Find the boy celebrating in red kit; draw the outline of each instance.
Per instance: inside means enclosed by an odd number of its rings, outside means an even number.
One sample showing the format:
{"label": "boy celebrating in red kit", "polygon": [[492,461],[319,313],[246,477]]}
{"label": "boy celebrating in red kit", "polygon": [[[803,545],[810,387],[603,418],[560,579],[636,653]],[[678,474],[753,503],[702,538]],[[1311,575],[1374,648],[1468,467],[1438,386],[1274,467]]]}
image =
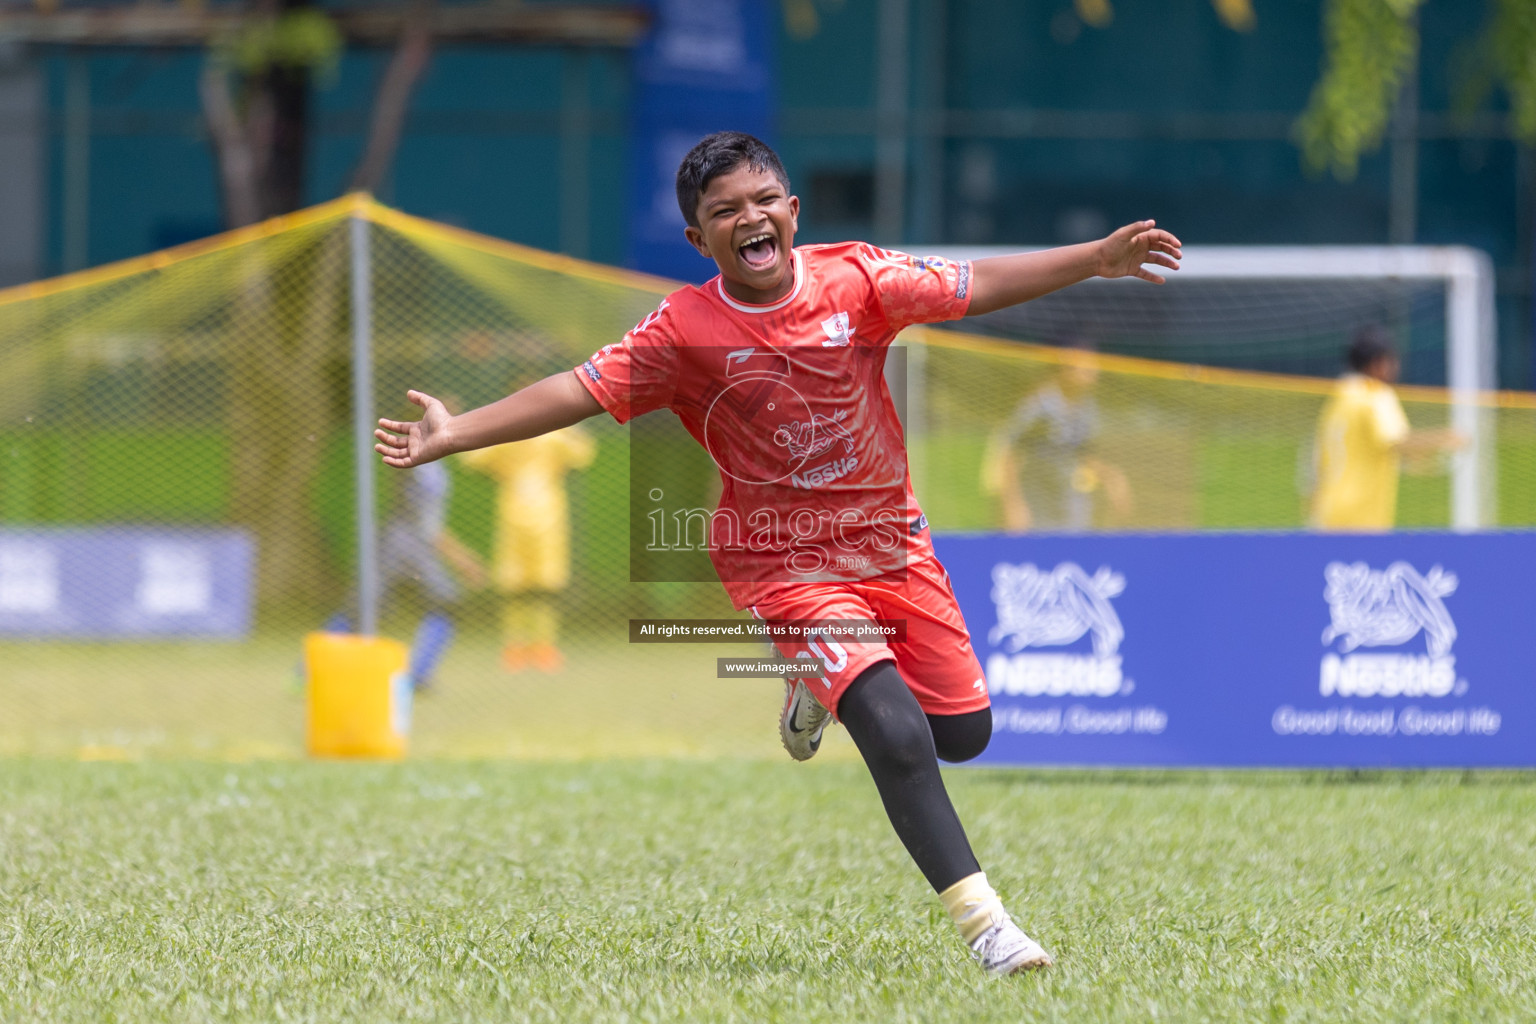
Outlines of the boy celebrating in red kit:
{"label": "boy celebrating in red kit", "polygon": [[946,574],[932,552],[927,522],[910,488],[900,424],[882,374],[886,350],[902,327],[994,311],[1096,276],[1164,280],[1142,264],[1177,269],[1181,242],[1149,221],[1127,225],[1099,242],[971,262],[914,257],[858,243],[793,247],[799,207],[777,154],[752,136],[726,131],[704,138],[687,156],[678,170],[677,191],[689,241],[721,271],[703,286],[678,289],[618,343],[606,346],[572,373],[556,374],[486,407],[454,417],[428,395],[409,393],[425,414],[416,424],[381,419],[377,449],[391,467],[409,468],[458,452],[533,437],[605,411],[621,423],[657,408],[673,411],[721,469],[722,493],[710,530],[710,557],[735,606],[766,620],[897,620],[906,632],[889,643],[841,640],[816,634],[777,645],[784,655],[820,658],[826,674],[789,681],[780,727],[785,746],[798,761],[813,756],[829,719],[840,721],[857,744],[899,837],[987,972],[998,975],[1051,964],[1049,955],[1013,923],[982,872],[943,785],[937,762],[971,760],[984,750],[993,732],[986,685]]}

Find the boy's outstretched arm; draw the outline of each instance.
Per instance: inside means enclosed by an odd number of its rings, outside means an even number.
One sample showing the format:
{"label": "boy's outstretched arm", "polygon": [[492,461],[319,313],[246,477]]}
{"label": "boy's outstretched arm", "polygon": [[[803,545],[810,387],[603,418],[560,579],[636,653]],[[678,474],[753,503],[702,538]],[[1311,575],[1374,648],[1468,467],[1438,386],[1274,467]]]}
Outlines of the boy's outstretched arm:
{"label": "boy's outstretched arm", "polygon": [[1160,285],[1166,279],[1142,265],[1149,264],[1177,270],[1182,253],[1179,239],[1149,220],[1126,225],[1099,241],[1029,253],[979,259],[973,262],[973,292],[967,315],[980,315],[1030,300],[1095,276],[1108,278],[1135,276]]}
{"label": "boy's outstretched arm", "polygon": [[375,450],[383,456],[384,463],[395,468],[412,468],[459,452],[526,439],[566,427],[603,411],[600,405],[570,371],[565,371],[540,380],[501,400],[453,417],[439,400],[413,390],[406,393],[410,401],[425,410],[421,421],[409,422],[380,419]]}

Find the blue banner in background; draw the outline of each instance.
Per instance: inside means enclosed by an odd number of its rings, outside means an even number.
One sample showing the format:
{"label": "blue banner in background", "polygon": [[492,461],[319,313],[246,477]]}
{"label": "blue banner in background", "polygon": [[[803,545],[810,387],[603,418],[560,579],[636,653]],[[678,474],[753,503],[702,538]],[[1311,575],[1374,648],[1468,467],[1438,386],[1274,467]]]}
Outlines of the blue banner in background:
{"label": "blue banner in background", "polygon": [[632,184],[628,265],[635,269],[696,284],[716,275],[715,265],[692,248],[683,236],[684,223],[675,198],[676,171],[683,157],[705,135],[722,130],[740,130],[771,142],[773,66],[770,51],[772,5],[766,0],[652,0],[652,29],[633,56],[634,91],[630,180]]}
{"label": "blue banner in background", "polygon": [[31,638],[134,639],[182,637],[239,638],[250,629],[254,544],[244,532],[232,530],[153,530],[119,527],[42,530],[0,530],[0,636]]}
{"label": "blue banner in background", "polygon": [[994,738],[982,761],[997,764],[1194,766],[1536,766],[1536,533],[1466,535],[1406,533],[1375,536],[1324,535],[958,536],[935,537],[987,676],[994,714]]}

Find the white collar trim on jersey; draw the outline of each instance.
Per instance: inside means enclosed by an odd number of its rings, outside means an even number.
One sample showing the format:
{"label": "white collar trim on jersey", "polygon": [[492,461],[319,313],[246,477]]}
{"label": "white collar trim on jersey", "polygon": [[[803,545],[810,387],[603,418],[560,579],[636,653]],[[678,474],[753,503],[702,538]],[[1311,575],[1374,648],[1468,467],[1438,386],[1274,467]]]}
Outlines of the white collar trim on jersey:
{"label": "white collar trim on jersey", "polygon": [[742,312],[757,314],[772,312],[780,309],[794,301],[801,291],[803,283],[803,261],[797,251],[792,249],[792,262],[794,273],[794,285],[790,294],[776,303],[769,305],[758,305],[741,303],[731,298],[723,287],[723,276],[717,279],[717,290],[720,297],[729,307]]}

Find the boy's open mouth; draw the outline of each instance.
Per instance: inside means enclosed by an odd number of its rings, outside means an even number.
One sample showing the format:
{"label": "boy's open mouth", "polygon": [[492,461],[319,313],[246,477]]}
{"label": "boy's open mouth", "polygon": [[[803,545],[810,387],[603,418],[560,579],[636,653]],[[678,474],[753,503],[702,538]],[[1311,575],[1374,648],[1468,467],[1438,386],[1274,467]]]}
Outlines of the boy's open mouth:
{"label": "boy's open mouth", "polygon": [[765,270],[773,264],[777,255],[777,244],[775,239],[770,233],[761,233],[749,239],[737,247],[742,259],[752,270]]}

